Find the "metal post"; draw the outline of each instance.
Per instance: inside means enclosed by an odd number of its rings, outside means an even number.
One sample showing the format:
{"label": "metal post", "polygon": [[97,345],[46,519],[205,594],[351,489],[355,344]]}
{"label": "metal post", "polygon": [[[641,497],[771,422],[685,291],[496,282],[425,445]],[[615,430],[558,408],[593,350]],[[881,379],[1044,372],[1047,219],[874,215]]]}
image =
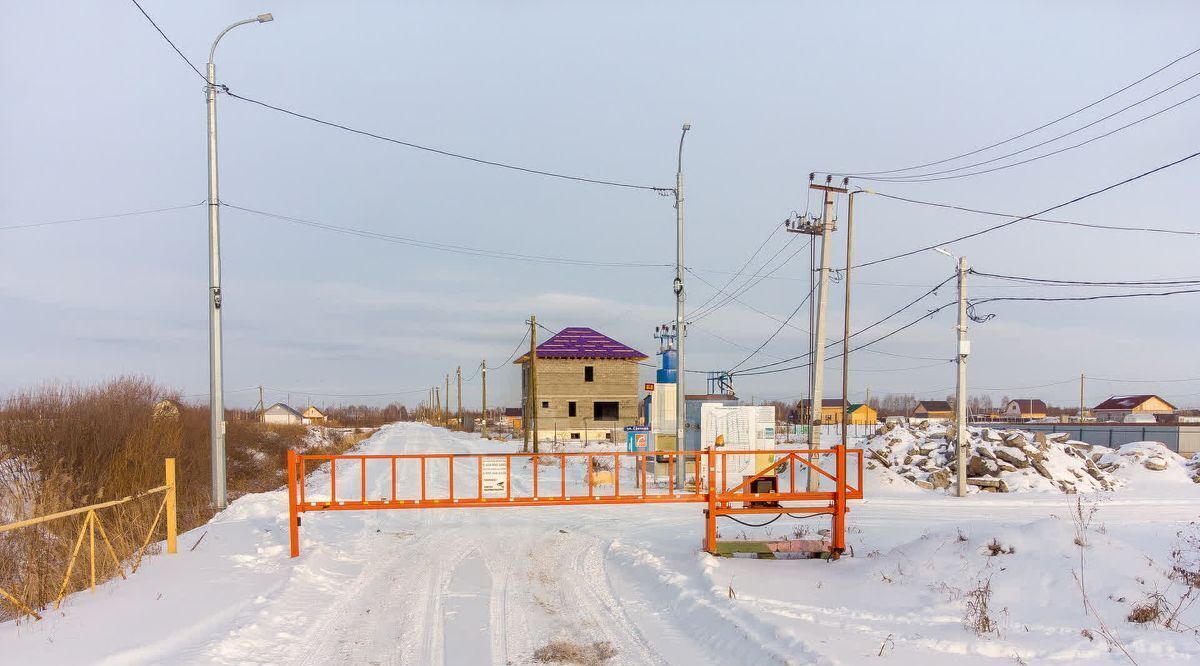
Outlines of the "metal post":
{"label": "metal post", "polygon": [[[682,164],[682,152],[684,140],[691,127],[689,122],[682,125],[678,151],[676,187],[674,192],[677,223],[677,243],[676,274],[673,287],[676,298],[676,319],[675,323],[677,339],[676,414],[676,451],[683,451],[685,447],[686,432],[685,347],[686,330],[684,280],[684,202]],[[677,477],[677,481],[681,486],[686,476],[681,465]]]}
{"label": "metal post", "polygon": [[[848,379],[849,351],[848,341],[850,333],[851,280],[853,228],[853,201],[855,192],[849,192],[848,197],[846,255],[846,266],[844,280],[844,325],[842,345],[842,394],[841,437],[843,448],[848,445],[848,425],[849,412]],[[844,461],[839,460],[839,465],[844,467]],[[848,178],[843,184],[848,184]]]}
{"label": "metal post", "polygon": [[1081,372],[1080,379],[1080,391],[1079,414],[1079,421],[1082,425],[1084,421],[1085,408],[1084,387],[1085,376]]}
{"label": "metal post", "polygon": [[528,396],[528,403],[530,407],[528,416],[529,420],[529,430],[531,434],[533,454],[539,453],[538,416],[537,389],[536,363],[537,359],[537,327],[536,316],[531,314],[530,319],[531,330],[530,335],[530,347]]}
{"label": "metal post", "polygon": [[225,425],[223,401],[222,339],[221,307],[222,297],[220,261],[219,216],[220,200],[218,190],[216,102],[217,90],[214,59],[215,50],[222,37],[235,27],[250,23],[265,23],[274,19],[269,12],[253,18],[235,22],[223,30],[212,43],[207,64],[206,82],[208,164],[209,272],[210,365],[210,443],[212,490],[212,502],[218,510],[227,507],[225,444]]}
{"label": "metal post", "polygon": [[958,323],[957,364],[956,427],[958,475],[957,495],[963,498],[966,494],[967,441],[967,411],[966,364],[969,351],[969,343],[967,339],[967,312],[966,279],[968,267],[966,257],[959,257],[958,276]]}
{"label": "metal post", "polygon": [[210,443],[212,495],[212,502],[219,511],[227,506],[223,394],[220,251],[219,230],[219,205],[217,157],[216,94],[215,64],[211,60],[207,65],[207,87],[206,91],[209,189],[208,198],[209,261],[210,385]]}

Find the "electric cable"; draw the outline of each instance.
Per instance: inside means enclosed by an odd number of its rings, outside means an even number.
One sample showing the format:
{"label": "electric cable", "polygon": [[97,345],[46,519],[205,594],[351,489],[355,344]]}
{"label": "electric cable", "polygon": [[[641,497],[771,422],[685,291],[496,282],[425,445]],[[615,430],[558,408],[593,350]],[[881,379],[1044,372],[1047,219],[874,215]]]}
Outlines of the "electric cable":
{"label": "electric cable", "polygon": [[660,264],[629,262],[616,262],[525,254],[428,241],[358,228],[338,225],[250,208],[224,202],[222,206],[269,218],[342,234],[450,253],[461,254],[488,258],[551,264],[583,266],[632,268],[660,268],[670,264]]}
{"label": "electric cable", "polygon": [[[1200,236],[1200,231],[1195,231],[1149,227],[1135,227],[1089,223],[1033,217],[1028,217],[1027,220],[1055,224],[1107,230],[1169,234],[1188,236]],[[909,203],[984,215],[1003,217],[1018,217],[1014,214],[990,211],[943,203],[905,197],[869,190],[870,194],[885,198]]]}
{"label": "electric cable", "polygon": [[[1034,128],[1008,138],[974,150],[947,158],[939,160],[897,169],[856,172],[862,175],[882,175],[915,170],[938,165],[974,155],[1011,142],[1017,140],[1058,123],[1096,106],[1143,82],[1176,64],[1200,52],[1200,47],[1175,59],[1117,90],[1086,105]],[[830,172],[831,175],[849,175],[855,172]]]}
{"label": "electric cable", "polygon": [[1200,92],[1155,112],[1083,141],[1023,160],[994,167],[966,173],[955,173],[1018,155],[1056,141],[1093,126],[1139,104],[1168,91],[1200,75],[1199,71],[1185,79],[1140,101],[1102,118],[1079,128],[1017,151],[957,168],[920,174],[884,177],[854,176],[859,180],[878,182],[911,183],[940,181],[985,174],[1030,163],[1090,144],[1154,118],[1200,97]]}
{"label": "electric cable", "polygon": [[146,19],[187,65],[207,84],[207,78],[182,52],[165,33],[150,16],[139,3],[138,0],[130,0]]}
{"label": "electric cable", "polygon": [[422,151],[478,164],[530,174],[571,181],[667,194],[674,193],[674,188],[653,186],[585,177],[531,168],[450,151],[419,144],[325,120],[237,94],[222,86],[223,90],[230,97],[300,119],[347,132]]}
{"label": "electric cable", "polygon": [[945,245],[980,236],[1012,225],[1022,221],[1031,219],[1087,199],[1136,181],[1185,162],[1200,156],[1200,151],[1194,153],[1120,181],[1076,197],[1064,202],[1054,205],[1032,214],[1019,217],[981,230],[898,254],[858,264],[852,268],[860,268],[875,265],[889,261],[910,256]]}
{"label": "electric cable", "polygon": [[194,208],[207,204],[207,199],[197,203],[153,209],[132,211],[103,215],[41,222],[12,225],[0,227],[1,231],[41,227],[82,222],[112,219]]}

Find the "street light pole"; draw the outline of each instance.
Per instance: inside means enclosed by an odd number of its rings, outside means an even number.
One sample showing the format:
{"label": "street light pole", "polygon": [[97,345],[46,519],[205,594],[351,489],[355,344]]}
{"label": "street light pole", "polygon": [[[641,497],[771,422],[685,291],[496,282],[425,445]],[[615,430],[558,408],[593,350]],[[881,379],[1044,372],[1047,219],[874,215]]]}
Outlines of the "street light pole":
{"label": "street light pole", "polygon": [[217,89],[214,60],[215,50],[222,37],[236,27],[251,23],[263,23],[274,20],[270,12],[232,24],[223,30],[212,43],[207,64],[206,86],[208,161],[209,272],[210,358],[210,441],[212,488],[212,502],[219,511],[227,507],[225,445],[225,425],[223,399],[222,336],[221,308],[222,304],[219,227],[219,212],[220,202],[218,190],[216,106]]}
{"label": "street light pole", "polygon": [[[676,451],[684,452],[686,435],[685,352],[686,325],[685,320],[684,270],[684,206],[682,160],[683,143],[687,133],[691,128],[690,123],[684,122],[682,127],[678,151],[676,186],[674,190],[677,215],[677,250],[676,273],[673,287],[676,297],[677,366],[676,387]],[[677,477],[682,483],[685,478],[685,465],[679,464]]]}

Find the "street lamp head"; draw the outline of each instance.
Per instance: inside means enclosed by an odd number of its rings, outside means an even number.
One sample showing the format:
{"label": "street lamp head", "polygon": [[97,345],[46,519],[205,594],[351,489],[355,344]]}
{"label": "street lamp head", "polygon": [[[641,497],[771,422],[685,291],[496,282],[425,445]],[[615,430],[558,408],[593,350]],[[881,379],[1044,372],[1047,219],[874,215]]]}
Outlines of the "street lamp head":
{"label": "street lamp head", "polygon": [[259,23],[264,23],[268,22],[273,21],[273,16],[270,12],[261,14],[256,17]]}
{"label": "street lamp head", "polygon": [[956,257],[944,248],[942,247],[934,247],[933,250],[948,257],[955,259]]}
{"label": "street lamp head", "polygon": [[682,130],[686,132],[687,131],[691,129],[691,124],[687,122],[684,122],[682,126]]}

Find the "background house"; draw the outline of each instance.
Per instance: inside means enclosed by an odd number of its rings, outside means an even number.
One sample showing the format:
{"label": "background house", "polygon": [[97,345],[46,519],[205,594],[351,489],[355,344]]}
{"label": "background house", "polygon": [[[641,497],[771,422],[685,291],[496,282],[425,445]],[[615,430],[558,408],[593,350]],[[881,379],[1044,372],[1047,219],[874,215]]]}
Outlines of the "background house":
{"label": "background house", "polygon": [[313,423],[324,424],[327,420],[327,416],[314,406],[310,406],[302,413],[303,423]]}
{"label": "background house", "polygon": [[1004,420],[1025,420],[1045,418],[1047,415],[1047,407],[1045,402],[1038,399],[1021,398],[1008,400],[1001,415]]}
{"label": "background house", "polygon": [[[852,425],[872,425],[878,423],[878,415],[875,409],[862,403],[850,403],[847,408],[847,422]],[[841,424],[843,399],[822,399],[821,416],[822,423],[829,424]],[[810,402],[807,398],[799,401],[799,410],[804,422],[809,422],[807,416],[810,412]]]}
{"label": "background house", "polygon": [[264,411],[262,417],[262,422],[268,424],[301,424],[305,421],[302,414],[288,405],[281,403],[275,403]]}
{"label": "background house", "polygon": [[519,407],[515,408],[505,408],[499,420],[501,427],[513,430],[519,430],[523,428],[522,408]]}
{"label": "background house", "polygon": [[935,422],[942,422],[952,420],[954,416],[953,408],[946,400],[922,400],[917,403],[912,412],[911,419],[916,422],[924,421]]}
{"label": "background house", "polygon": [[[587,327],[567,327],[537,346],[536,381],[537,387],[537,436],[541,439],[607,439],[617,430],[637,423],[639,412],[639,382],[638,363],[648,358],[645,354]],[[528,353],[513,362],[522,366],[522,394],[524,403],[528,404],[530,359]]]}
{"label": "background house", "polygon": [[1176,407],[1157,396],[1150,394],[1141,394],[1139,395],[1113,396],[1094,407],[1093,412],[1097,421],[1120,421],[1127,415],[1134,413],[1159,414],[1174,414]]}

